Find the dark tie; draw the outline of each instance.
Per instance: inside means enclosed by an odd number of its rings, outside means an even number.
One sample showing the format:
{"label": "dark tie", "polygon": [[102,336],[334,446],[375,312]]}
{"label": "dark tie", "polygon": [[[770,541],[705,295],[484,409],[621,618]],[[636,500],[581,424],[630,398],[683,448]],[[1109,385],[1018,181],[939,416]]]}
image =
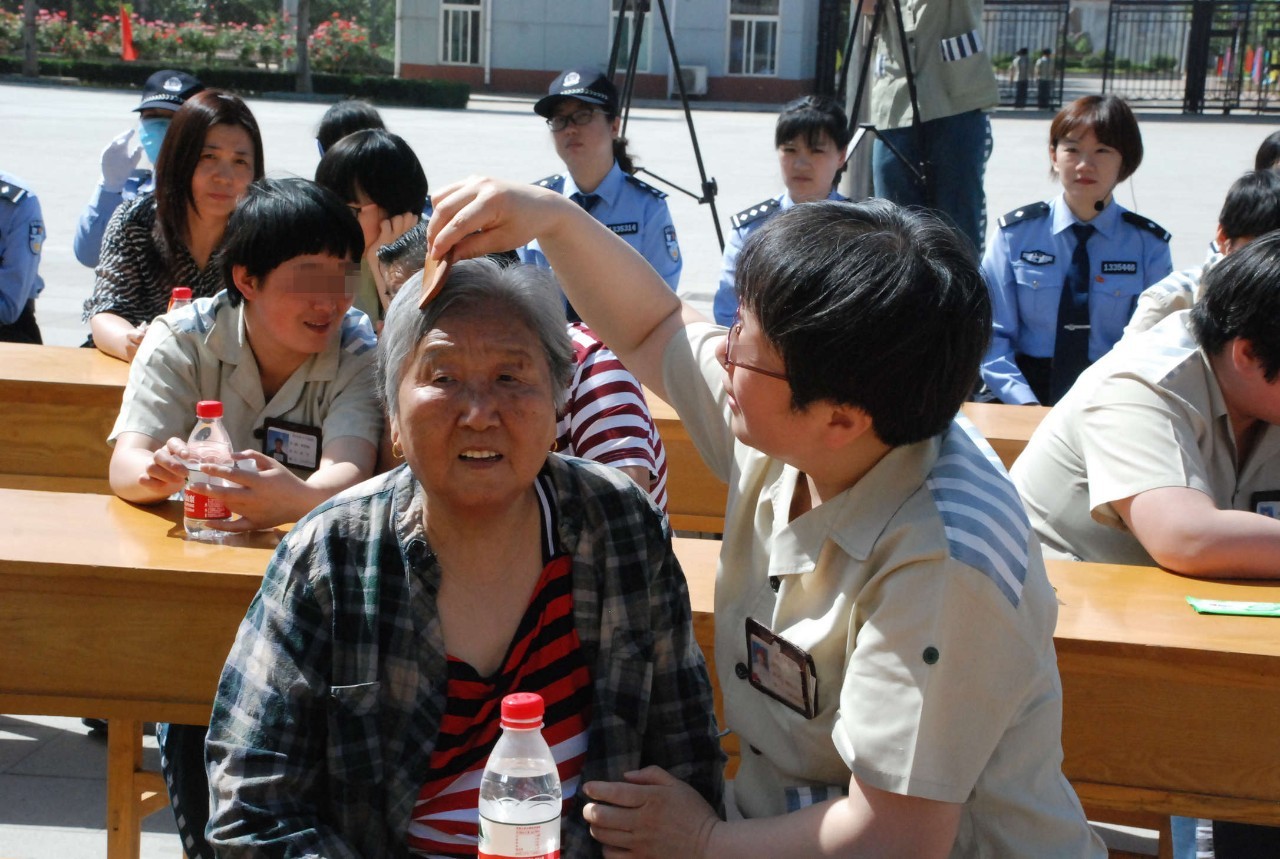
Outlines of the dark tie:
{"label": "dark tie", "polygon": [[569,197],[589,214],[600,199],[600,196],[593,193],[586,194],[579,192],[575,192]]}
{"label": "dark tie", "polygon": [[1070,227],[1076,238],[1076,244],[1067,273],[1060,300],[1050,382],[1050,399],[1045,405],[1055,404],[1070,388],[1078,376],[1088,365],[1088,350],[1090,330],[1089,304],[1090,264],[1087,242],[1096,229],[1093,225],[1076,223]]}

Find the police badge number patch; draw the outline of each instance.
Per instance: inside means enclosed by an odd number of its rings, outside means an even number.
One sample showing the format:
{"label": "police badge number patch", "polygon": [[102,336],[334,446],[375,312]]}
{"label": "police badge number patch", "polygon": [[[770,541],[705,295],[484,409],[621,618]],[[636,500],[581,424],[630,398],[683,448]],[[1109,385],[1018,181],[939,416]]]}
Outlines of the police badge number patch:
{"label": "police badge number patch", "polygon": [[674,226],[666,226],[664,229],[664,236],[668,252],[673,262],[679,262],[680,258],[680,254],[675,231]]}
{"label": "police badge number patch", "polygon": [[1023,251],[1020,255],[1020,259],[1033,265],[1041,266],[1052,264],[1055,260],[1055,256],[1040,250],[1033,250],[1029,251]]}

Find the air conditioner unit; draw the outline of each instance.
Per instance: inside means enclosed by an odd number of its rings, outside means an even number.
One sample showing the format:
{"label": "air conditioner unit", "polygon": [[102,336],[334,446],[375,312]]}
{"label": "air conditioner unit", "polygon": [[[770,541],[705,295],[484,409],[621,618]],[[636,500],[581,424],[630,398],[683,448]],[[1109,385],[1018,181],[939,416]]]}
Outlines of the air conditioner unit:
{"label": "air conditioner unit", "polygon": [[685,66],[680,69],[684,90],[687,95],[694,96],[707,95],[707,66]]}

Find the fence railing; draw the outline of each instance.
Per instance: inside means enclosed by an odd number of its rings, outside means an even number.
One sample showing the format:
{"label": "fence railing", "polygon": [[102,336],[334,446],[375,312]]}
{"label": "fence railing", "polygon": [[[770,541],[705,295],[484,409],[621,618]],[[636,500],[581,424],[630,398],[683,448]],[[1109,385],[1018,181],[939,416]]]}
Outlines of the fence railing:
{"label": "fence railing", "polygon": [[[1043,109],[1056,109],[1062,104],[1067,30],[1069,6],[1067,0],[985,0],[983,19],[983,37],[985,47],[995,66],[1000,87],[1001,106],[1036,107]],[[1020,50],[1027,52],[1020,64],[1024,86],[1020,88],[1015,84],[1012,73]],[[1047,92],[1039,87],[1038,75],[1048,74]],[[1037,62],[1047,48],[1050,52],[1047,64],[1037,67]]]}

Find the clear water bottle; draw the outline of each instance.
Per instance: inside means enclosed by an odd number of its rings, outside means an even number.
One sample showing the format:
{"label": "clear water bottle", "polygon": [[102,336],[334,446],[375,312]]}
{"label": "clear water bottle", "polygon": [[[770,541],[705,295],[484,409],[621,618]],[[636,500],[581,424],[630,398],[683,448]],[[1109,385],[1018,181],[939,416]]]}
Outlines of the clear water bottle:
{"label": "clear water bottle", "polygon": [[502,732],[487,762],[479,791],[479,859],[558,859],[560,852],[561,785],[555,761],[542,733],[544,706],[542,697],[533,693],[514,693],[503,698],[501,709]]}
{"label": "clear water bottle", "polygon": [[226,536],[224,532],[208,527],[208,522],[229,519],[231,514],[225,503],[200,492],[201,485],[227,486],[227,481],[204,474],[199,469],[202,464],[232,464],[232,443],[222,423],[223,407],[219,400],[199,401],[196,406],[197,422],[188,440],[187,481],[183,494],[184,526],[189,539],[218,543]]}
{"label": "clear water bottle", "polygon": [[177,286],[172,289],[171,295],[166,312],[172,312],[182,307],[189,306],[192,302],[192,292],[190,287],[182,286]]}

